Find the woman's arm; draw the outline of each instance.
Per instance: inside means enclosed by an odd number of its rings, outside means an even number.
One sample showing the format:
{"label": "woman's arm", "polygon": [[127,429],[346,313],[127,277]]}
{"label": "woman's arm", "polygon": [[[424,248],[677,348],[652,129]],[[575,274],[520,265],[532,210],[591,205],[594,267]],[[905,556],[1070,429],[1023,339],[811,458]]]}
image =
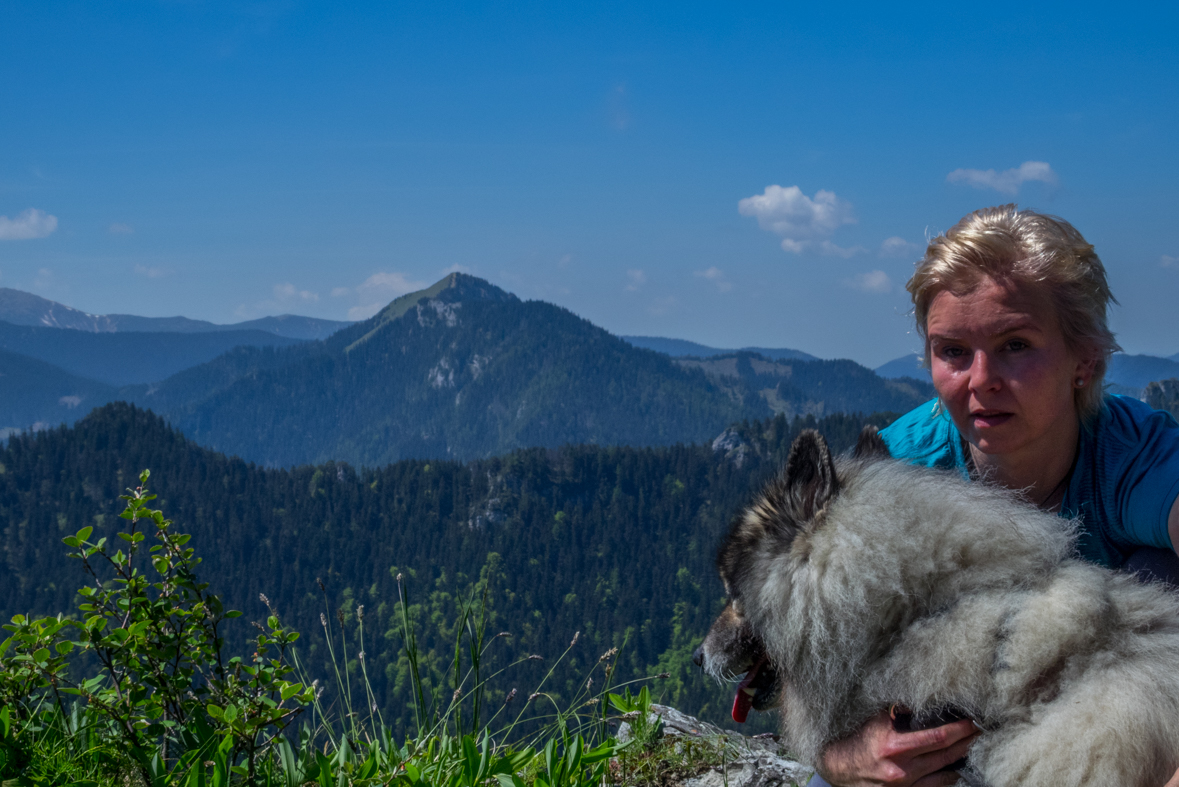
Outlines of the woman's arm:
{"label": "woman's arm", "polygon": [[884,785],[899,787],[939,787],[956,784],[960,778],[956,772],[940,770],[964,756],[978,734],[971,720],[966,720],[926,730],[911,732],[896,732],[888,713],[884,711],[871,719],[852,737],[832,744],[824,752],[818,773],[831,784],[840,787],[878,787]]}

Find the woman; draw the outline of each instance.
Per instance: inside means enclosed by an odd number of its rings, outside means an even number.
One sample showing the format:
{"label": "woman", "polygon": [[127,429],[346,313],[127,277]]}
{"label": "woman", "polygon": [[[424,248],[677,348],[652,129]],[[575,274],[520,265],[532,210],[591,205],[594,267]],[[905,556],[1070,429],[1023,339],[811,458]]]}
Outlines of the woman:
{"label": "woman", "polygon": [[[970,476],[1026,491],[1029,500],[1043,509],[1081,518],[1080,557],[1113,568],[1142,570],[1164,579],[1179,579],[1179,448],[1179,423],[1135,400],[1101,393],[1109,355],[1118,349],[1105,316],[1112,298],[1103,267],[1092,246],[1066,221],[1007,205],[973,212],[931,243],[908,285],[938,399],[905,415],[881,433],[895,457],[931,467],[954,468]],[[886,712],[870,720],[854,737],[828,746],[818,771],[835,785],[950,785],[958,781],[955,772],[940,770],[965,755],[977,732],[969,720],[919,732],[895,733]],[[1165,786],[1179,787],[1179,773]],[[826,784],[818,775],[811,785]]]}

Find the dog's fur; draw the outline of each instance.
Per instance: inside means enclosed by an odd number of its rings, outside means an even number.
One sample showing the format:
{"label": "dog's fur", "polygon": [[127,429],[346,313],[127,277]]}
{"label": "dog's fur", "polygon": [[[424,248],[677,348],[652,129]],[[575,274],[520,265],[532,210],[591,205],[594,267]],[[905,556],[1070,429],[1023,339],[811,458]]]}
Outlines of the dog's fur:
{"label": "dog's fur", "polygon": [[1179,595],[1073,558],[1075,527],[1064,519],[1038,511],[1014,493],[892,460],[875,430],[866,430],[853,456],[834,460],[818,432],[805,432],[794,443],[785,469],[734,523],[717,559],[729,602],[700,649],[704,668],[724,680],[751,667],[763,647],[781,681],[780,706],[785,745],[814,764],[825,746],[856,731],[869,717],[896,702],[921,716],[950,708],[974,720],[984,730],[972,747],[961,784],[1059,786],[1163,785],[1179,765]]}

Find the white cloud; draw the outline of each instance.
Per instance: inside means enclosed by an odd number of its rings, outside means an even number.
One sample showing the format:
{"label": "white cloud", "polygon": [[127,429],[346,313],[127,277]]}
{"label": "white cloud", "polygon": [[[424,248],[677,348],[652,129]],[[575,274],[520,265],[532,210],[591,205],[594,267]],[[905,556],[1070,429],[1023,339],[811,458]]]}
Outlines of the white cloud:
{"label": "white cloud", "polygon": [[320,299],[317,293],[305,290],[300,290],[291,283],[274,284],[273,291],[275,300],[281,303],[288,303],[293,301],[304,302],[316,302]]}
{"label": "white cloud", "polygon": [[1162,255],[1160,262],[1161,266],[1166,268],[1175,267],[1179,267],[1179,257],[1170,256],[1166,255]]}
{"label": "white cloud", "polygon": [[847,259],[858,254],[864,253],[868,250],[860,246],[845,247],[841,247],[829,241],[825,240],[818,244],[818,248],[824,255],[841,257]]}
{"label": "white cloud", "polygon": [[[332,290],[332,297],[342,297],[353,293],[357,296],[358,304],[348,309],[348,320],[363,320],[373,316],[391,301],[403,295],[424,289],[429,286],[429,282],[412,280],[403,272],[380,272],[372,275],[355,288],[337,287]],[[453,266],[448,272],[463,270],[460,266]]]}
{"label": "white cloud", "polygon": [[[816,245],[816,241],[825,241],[842,225],[855,223],[856,219],[850,203],[837,197],[834,192],[819,189],[812,198],[807,197],[797,185],[784,188],[778,185],[766,186],[763,194],[745,198],[739,201],[738,210],[742,215],[756,217],[761,228],[782,236],[781,246],[786,251],[798,254]],[[849,257],[848,251],[828,242],[817,246],[822,253]]]}
{"label": "white cloud", "polygon": [[471,269],[465,266],[456,263],[444,269],[442,272],[443,276],[458,272],[458,273],[471,274]]}
{"label": "white cloud", "polygon": [[271,297],[256,302],[252,304],[240,304],[235,310],[235,314],[244,319],[270,314],[291,309],[298,309],[309,304],[317,303],[320,298],[318,293],[307,290],[301,290],[292,283],[286,282],[273,285],[271,289]]}
{"label": "white cloud", "polygon": [[167,271],[159,267],[151,267],[137,264],[133,267],[136,274],[151,278],[158,278],[166,275]]}
{"label": "white cloud", "polygon": [[892,283],[889,277],[884,271],[874,270],[866,273],[858,274],[844,282],[846,286],[866,292],[877,293],[889,293],[892,288]]}
{"label": "white cloud", "polygon": [[666,314],[676,306],[678,300],[673,296],[666,296],[655,300],[648,308],[648,312],[653,315],[660,316]]}
{"label": "white cloud", "polygon": [[23,240],[45,238],[56,230],[58,223],[58,218],[37,209],[31,208],[22,212],[12,219],[5,216],[0,216],[0,240]]}
{"label": "white cloud", "polygon": [[382,309],[384,304],[376,303],[374,304],[362,305],[354,306],[348,309],[347,318],[353,321],[360,321],[369,319]]}
{"label": "white cloud", "polygon": [[124,223],[111,223],[108,228],[108,232],[115,235],[126,234],[134,234],[134,229],[131,225]]}
{"label": "white cloud", "polygon": [[881,244],[879,255],[883,257],[902,257],[909,256],[918,252],[921,247],[918,244],[909,242],[898,236],[893,236],[884,240]]}
{"label": "white cloud", "polygon": [[[352,296],[356,298],[356,304],[348,309],[347,315],[349,320],[365,320],[376,314],[390,302],[403,295],[422,290],[429,286],[429,282],[415,280],[403,272],[379,272],[370,276],[356,287],[339,286],[333,287],[330,291],[331,298],[345,298]],[[281,285],[283,292],[289,299],[294,293],[303,298],[304,293],[295,293],[295,288],[291,285]],[[460,265],[454,265],[444,270],[445,274],[456,272],[467,273],[468,269]],[[306,300],[318,300],[318,295],[311,293],[305,293],[313,297]]]}
{"label": "white cloud", "polygon": [[625,287],[625,291],[634,292],[638,291],[647,280],[646,274],[642,270],[636,269],[631,269],[627,271],[627,275],[629,282]]}
{"label": "white cloud", "polygon": [[1025,161],[1019,167],[999,172],[995,170],[957,169],[947,175],[947,183],[964,183],[978,189],[993,189],[1004,194],[1015,195],[1025,181],[1038,181],[1053,186],[1057,185],[1058,177],[1047,162]]}
{"label": "white cloud", "polygon": [[356,292],[360,295],[362,304],[367,303],[380,302],[382,305],[400,296],[423,289],[429,286],[428,282],[411,280],[402,272],[380,272],[372,275],[356,288]]}
{"label": "white cloud", "polygon": [[563,268],[567,267],[573,260],[573,255],[570,253],[566,253],[559,258],[557,262],[558,267]]}
{"label": "white cloud", "polygon": [[694,275],[708,280],[714,283],[720,292],[729,292],[732,288],[732,284],[726,278],[721,270],[714,266],[705,270],[695,272]]}

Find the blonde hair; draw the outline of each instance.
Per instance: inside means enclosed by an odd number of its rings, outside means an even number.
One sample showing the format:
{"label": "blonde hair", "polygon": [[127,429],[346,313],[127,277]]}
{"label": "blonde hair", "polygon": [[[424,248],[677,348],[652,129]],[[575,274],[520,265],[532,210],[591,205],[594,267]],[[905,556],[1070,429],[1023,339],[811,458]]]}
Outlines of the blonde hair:
{"label": "blonde hair", "polygon": [[929,365],[930,351],[927,330],[928,311],[935,296],[943,290],[971,289],[984,277],[1030,285],[1041,289],[1050,300],[1069,350],[1096,361],[1092,378],[1086,386],[1075,388],[1074,398],[1081,421],[1087,421],[1101,409],[1103,382],[1110,354],[1120,349],[1107,323],[1108,304],[1116,302],[1108,287],[1105,270],[1092,245],[1066,220],[1007,204],[975,211],[931,241],[906,287],[912,298],[917,329],[925,344],[925,362]]}

